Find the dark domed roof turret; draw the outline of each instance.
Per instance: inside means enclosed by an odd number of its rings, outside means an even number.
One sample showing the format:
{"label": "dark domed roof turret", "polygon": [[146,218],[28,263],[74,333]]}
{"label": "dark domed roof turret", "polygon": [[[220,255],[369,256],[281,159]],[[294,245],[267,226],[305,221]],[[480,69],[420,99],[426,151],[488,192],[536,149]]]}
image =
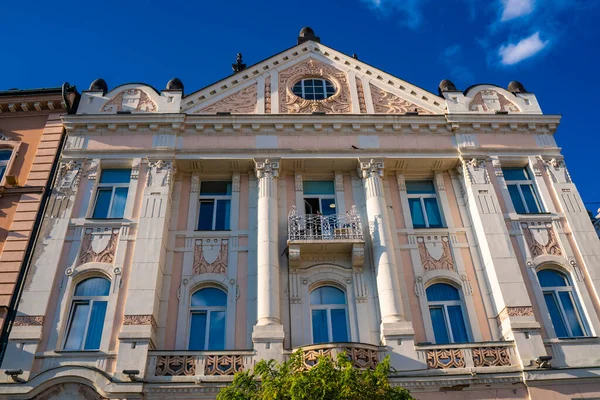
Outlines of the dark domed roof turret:
{"label": "dark domed roof turret", "polygon": [[183,94],[184,86],[182,82],[179,78],[175,77],[168,82],[166,86],[166,90],[181,90]]}
{"label": "dark domed roof turret", "polygon": [[106,82],[103,78],[98,78],[92,82],[89,88],[89,91],[101,92],[104,94],[108,91],[108,87]]}
{"label": "dark domed roof turret", "polygon": [[316,36],[312,28],[311,28],[307,26],[303,28],[302,28],[299,34],[297,44],[300,44],[311,40],[315,42],[320,43],[320,38]]}
{"label": "dark domed roof turret", "polygon": [[453,91],[457,91],[456,87],[453,82],[447,79],[445,79],[440,82],[438,88],[439,95],[442,96],[442,92]]}
{"label": "dark domed roof turret", "polygon": [[507,90],[512,93],[525,93],[527,92],[523,85],[523,84],[518,81],[511,81],[508,86],[508,88]]}

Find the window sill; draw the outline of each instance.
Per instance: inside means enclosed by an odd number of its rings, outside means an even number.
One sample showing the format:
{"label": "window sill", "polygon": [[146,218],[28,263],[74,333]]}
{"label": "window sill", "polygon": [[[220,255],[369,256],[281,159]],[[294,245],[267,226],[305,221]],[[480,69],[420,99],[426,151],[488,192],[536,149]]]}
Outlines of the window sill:
{"label": "window sill", "polygon": [[63,358],[69,357],[86,358],[113,358],[117,356],[116,352],[105,351],[101,350],[57,350],[53,351],[49,351],[38,353],[36,353],[35,357],[44,357],[48,358],[52,357]]}
{"label": "window sill", "polygon": [[195,232],[207,233],[218,232],[231,232],[231,230],[230,229],[224,230],[200,230],[196,229]]}
{"label": "window sill", "polygon": [[579,337],[569,337],[553,338],[545,339],[544,342],[546,344],[568,344],[577,342],[577,344],[581,344],[590,343],[588,344],[600,343],[600,338],[596,336],[581,336]]}

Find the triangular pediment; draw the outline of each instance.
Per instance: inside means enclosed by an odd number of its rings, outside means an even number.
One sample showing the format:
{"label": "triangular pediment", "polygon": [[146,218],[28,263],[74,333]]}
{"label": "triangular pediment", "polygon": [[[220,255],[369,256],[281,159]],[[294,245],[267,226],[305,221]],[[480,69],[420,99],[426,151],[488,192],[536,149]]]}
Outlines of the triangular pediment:
{"label": "triangular pediment", "polygon": [[[309,41],[296,46],[245,69],[231,76],[187,96],[182,99],[181,110],[188,114],[213,114],[220,113],[243,114],[304,114],[316,112],[323,112],[329,114],[396,114],[400,115],[408,113],[429,114],[444,114],[446,110],[445,100],[436,95],[319,43]],[[324,78],[333,84],[335,91],[330,97],[320,100],[308,100],[294,94],[292,88],[300,79]]]}

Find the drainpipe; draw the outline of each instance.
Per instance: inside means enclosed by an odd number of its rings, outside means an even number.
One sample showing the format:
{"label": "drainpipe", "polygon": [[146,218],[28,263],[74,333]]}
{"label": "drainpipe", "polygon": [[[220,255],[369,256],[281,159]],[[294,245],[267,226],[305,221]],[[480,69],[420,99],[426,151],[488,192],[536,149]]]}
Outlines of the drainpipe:
{"label": "drainpipe", "polygon": [[[44,191],[39,209],[33,226],[31,238],[28,243],[25,254],[22,266],[17,277],[14,291],[10,301],[7,316],[0,335],[0,367],[4,357],[13,323],[17,313],[17,308],[23,291],[24,283],[31,265],[33,250],[39,239],[40,228],[48,205],[49,199],[52,193],[52,189],[58,170],[58,164],[64,145],[66,138],[66,134],[63,127],[63,133],[60,140],[57,153],[56,153]],[[70,86],[68,82],[65,82],[62,87],[62,96],[67,106],[67,114],[74,114],[76,111],[79,96],[75,87]],[[71,107],[68,100],[67,91],[74,91],[76,100]]]}

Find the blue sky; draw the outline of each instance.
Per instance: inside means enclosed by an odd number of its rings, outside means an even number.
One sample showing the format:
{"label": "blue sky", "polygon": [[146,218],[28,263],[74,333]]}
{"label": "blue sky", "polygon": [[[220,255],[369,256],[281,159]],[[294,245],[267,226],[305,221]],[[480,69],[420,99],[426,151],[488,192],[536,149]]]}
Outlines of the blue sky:
{"label": "blue sky", "polygon": [[520,80],[528,90],[535,93],[545,113],[564,115],[556,137],[563,150],[572,177],[589,209],[600,209],[600,191],[595,158],[598,154],[598,128],[592,123],[598,113],[600,45],[600,0],[329,0],[293,2],[272,0],[254,1],[144,1],[104,0],[95,2],[67,0],[58,3],[36,0],[27,2],[3,2],[0,12],[1,57],[0,70],[0,89],[58,86],[67,80],[83,91],[95,78],[103,77],[111,87],[128,82],[145,82],[161,90],[171,77],[180,77],[189,93],[229,75],[237,52],[242,52],[246,63],[250,65],[294,45],[299,31],[305,25],[311,26],[323,43],[347,54],[357,53],[361,60],[435,93],[441,79],[450,78],[460,90],[477,83],[493,83],[505,87],[512,80]]}

